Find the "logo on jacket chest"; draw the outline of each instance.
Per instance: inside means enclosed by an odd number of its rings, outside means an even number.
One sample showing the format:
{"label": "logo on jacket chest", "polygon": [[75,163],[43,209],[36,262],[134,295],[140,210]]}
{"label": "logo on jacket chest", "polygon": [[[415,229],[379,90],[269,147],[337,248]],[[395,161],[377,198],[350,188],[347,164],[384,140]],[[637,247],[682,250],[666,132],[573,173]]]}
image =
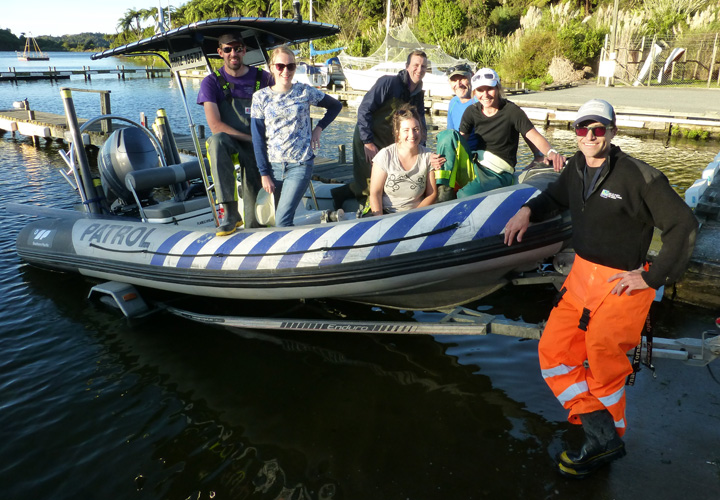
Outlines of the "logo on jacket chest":
{"label": "logo on jacket chest", "polygon": [[622,200],[622,196],[620,194],[614,193],[612,192],[607,189],[603,189],[600,194],[600,197],[605,198],[618,200]]}

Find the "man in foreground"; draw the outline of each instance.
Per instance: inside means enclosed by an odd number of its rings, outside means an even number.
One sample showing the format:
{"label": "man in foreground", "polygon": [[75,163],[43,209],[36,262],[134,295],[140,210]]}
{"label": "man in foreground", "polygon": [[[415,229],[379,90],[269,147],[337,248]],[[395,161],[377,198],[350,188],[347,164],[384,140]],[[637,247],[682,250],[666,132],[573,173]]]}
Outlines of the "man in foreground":
{"label": "man in foreground", "polygon": [[[572,269],[561,290],[559,299],[549,318],[538,347],[543,378],[564,407],[569,410],[569,422],[583,425],[585,442],[578,451],[565,450],[556,457],[559,472],[568,477],[583,478],[601,466],[627,454],[622,437],[626,430],[625,382],[632,369],[626,352],[640,343],[644,323],[657,289],[674,282],[682,276],[693,250],[698,224],[690,209],[671,187],[663,174],[647,164],[629,156],[610,142],[617,132],[614,109],[605,100],[591,100],[581,106],[574,124],[579,150],[569,161],[558,180],[520,209],[505,227],[504,241],[508,245],[522,241],[531,221],[540,221],[564,209],[570,209],[573,226],[573,246],[577,254]],[[662,249],[650,265],[646,259],[655,226],[662,231]]]}
{"label": "man in foreground", "polygon": [[208,158],[215,187],[216,199],[224,211],[224,218],[215,234],[222,236],[231,234],[244,223],[238,211],[238,191],[236,185],[235,163],[239,164],[242,172],[243,204],[246,227],[259,227],[255,214],[255,205],[258,192],[261,188],[261,181],[253,150],[250,128],[250,112],[253,92],[272,84],[272,77],[268,72],[243,64],[246,47],[239,33],[228,33],[219,37],[218,53],[224,61],[223,67],[204,78],[196,102],[203,105],[207,122],[213,134],[206,142]]}

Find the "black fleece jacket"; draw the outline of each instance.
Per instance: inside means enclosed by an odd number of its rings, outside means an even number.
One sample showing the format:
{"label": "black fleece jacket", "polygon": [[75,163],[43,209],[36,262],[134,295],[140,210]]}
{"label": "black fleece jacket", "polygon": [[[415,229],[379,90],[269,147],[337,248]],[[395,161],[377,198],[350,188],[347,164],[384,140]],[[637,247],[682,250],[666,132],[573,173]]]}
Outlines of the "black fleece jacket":
{"label": "black fleece jacket", "polygon": [[531,221],[536,222],[549,217],[561,210],[570,209],[573,227],[573,245],[576,253],[584,259],[605,266],[628,271],[637,269],[646,262],[655,226],[661,230],[662,248],[649,269],[641,274],[648,285],[654,289],[677,281],[684,273],[694,247],[698,224],[691,210],[672,188],[664,174],[649,165],[626,154],[612,144],[608,161],[587,200],[583,198],[585,159],[581,152],[576,153],[568,162],[560,177],[543,192],[525,205],[531,209]]}

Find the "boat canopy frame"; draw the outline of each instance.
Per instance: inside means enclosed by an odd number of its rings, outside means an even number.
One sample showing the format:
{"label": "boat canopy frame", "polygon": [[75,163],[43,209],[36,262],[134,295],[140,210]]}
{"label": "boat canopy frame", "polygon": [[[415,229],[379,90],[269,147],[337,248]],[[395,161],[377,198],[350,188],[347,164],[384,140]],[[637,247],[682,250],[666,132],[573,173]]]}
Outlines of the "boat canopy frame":
{"label": "boat canopy frame", "polygon": [[[93,54],[90,59],[95,60],[117,56],[158,56],[172,72],[181,94],[192,142],[199,162],[205,189],[216,225],[220,223],[212,191],[214,185],[210,182],[197,130],[187,100],[187,96],[178,67],[173,68],[173,54],[192,53],[199,55],[196,66],[204,65],[209,72],[213,71],[209,58],[221,58],[217,51],[219,37],[226,33],[239,31],[248,50],[243,59],[244,64],[255,66],[268,63],[268,50],[286,44],[304,43],[316,39],[334,35],[341,31],[337,25],[302,20],[299,15],[292,19],[249,17],[225,17],[200,21],[162,32],[141,40]],[[168,52],[169,58],[165,57],[161,52]]]}

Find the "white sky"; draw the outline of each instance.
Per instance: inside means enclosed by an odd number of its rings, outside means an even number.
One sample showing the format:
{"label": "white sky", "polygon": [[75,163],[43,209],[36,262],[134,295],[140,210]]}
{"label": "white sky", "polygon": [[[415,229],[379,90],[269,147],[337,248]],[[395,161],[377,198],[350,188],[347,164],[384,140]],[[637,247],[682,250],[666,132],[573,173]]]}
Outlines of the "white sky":
{"label": "white sky", "polygon": [[[159,0],[0,0],[0,29],[8,29],[17,36],[24,32],[31,33],[34,37],[45,35],[59,36],[67,34],[76,34],[84,32],[99,32],[105,34],[114,34],[119,20],[128,9],[138,10],[158,7]],[[186,0],[170,0],[172,6],[180,6],[188,2]],[[167,8],[169,0],[160,0],[163,7]]]}

